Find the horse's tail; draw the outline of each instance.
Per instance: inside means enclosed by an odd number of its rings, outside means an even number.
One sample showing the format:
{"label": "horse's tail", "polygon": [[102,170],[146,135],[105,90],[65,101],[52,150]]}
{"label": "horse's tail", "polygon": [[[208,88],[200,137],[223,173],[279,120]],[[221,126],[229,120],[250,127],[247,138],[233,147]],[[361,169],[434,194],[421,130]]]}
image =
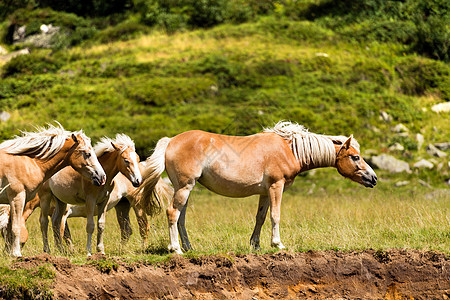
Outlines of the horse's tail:
{"label": "horse's tail", "polygon": [[165,169],[165,153],[171,139],[166,136],[158,141],[153,154],[144,162],[144,172],[142,172],[143,184],[132,193],[132,196],[136,199],[136,203],[143,206],[147,214],[151,216],[158,214],[161,210],[163,205],[163,200],[170,198],[173,192],[169,185],[162,181],[160,182],[161,175]]}
{"label": "horse's tail", "polygon": [[0,231],[4,238],[6,238],[6,234],[9,220],[10,209],[10,205],[8,204],[4,204],[6,205],[0,205]]}

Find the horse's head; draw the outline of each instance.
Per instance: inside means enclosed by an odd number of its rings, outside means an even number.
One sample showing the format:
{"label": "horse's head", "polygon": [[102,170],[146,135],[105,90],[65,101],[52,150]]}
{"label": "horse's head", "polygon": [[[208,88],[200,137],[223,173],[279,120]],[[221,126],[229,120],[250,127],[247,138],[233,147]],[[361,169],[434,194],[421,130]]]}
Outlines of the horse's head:
{"label": "horse's head", "polygon": [[375,173],[372,168],[368,165],[360,155],[358,150],[353,147],[351,143],[353,137],[351,135],[340,147],[336,147],[337,154],[336,159],[336,167],[338,171],[341,175],[365,186],[373,188],[377,183],[377,177]]}
{"label": "horse's head", "polygon": [[99,186],[104,185],[106,181],[106,175],[101,165],[98,160],[91,143],[90,139],[86,137],[83,133],[79,132],[71,135],[72,140],[76,143],[74,145],[75,148],[73,153],[70,157],[70,165],[78,172],[83,176],[87,178],[91,179],[93,184]]}
{"label": "horse's head", "polygon": [[135,151],[134,147],[126,146],[121,148],[113,142],[111,143],[115,150],[119,152],[120,156],[118,160],[118,165],[119,171],[124,175],[130,180],[134,187],[138,187],[142,182],[142,178],[139,167],[139,157]]}

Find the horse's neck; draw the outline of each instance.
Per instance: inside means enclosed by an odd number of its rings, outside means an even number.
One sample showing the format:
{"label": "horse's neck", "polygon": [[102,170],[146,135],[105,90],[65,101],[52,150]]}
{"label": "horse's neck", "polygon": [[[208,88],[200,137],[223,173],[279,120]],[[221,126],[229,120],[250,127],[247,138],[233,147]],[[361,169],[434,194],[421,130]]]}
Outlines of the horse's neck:
{"label": "horse's neck", "polygon": [[[314,163],[306,164],[302,165],[299,173],[301,173],[310,170],[320,168],[332,167],[336,167],[335,159],[333,162],[329,162],[325,163],[324,161],[319,162],[321,163],[315,164]],[[338,145],[334,145],[335,151],[335,152],[336,157],[338,152],[340,148],[340,146]]]}
{"label": "horse's neck", "polygon": [[117,165],[117,161],[118,155],[117,151],[112,151],[110,152],[106,152],[98,158],[98,160],[105,172],[106,176],[108,182],[111,182],[114,177],[119,173],[119,169]]}
{"label": "horse's neck", "polygon": [[48,180],[51,177],[56,173],[65,167],[69,165],[69,156],[73,153],[72,144],[66,142],[66,143],[60,151],[50,159],[44,161],[37,159],[33,159],[44,174],[44,181]]}

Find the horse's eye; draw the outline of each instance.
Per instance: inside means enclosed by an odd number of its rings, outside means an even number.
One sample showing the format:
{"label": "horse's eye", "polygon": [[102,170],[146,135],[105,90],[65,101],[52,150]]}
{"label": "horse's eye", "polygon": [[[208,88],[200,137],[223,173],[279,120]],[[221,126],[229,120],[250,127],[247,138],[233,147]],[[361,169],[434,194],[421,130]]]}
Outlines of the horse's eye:
{"label": "horse's eye", "polygon": [[359,161],[360,160],[360,156],[356,155],[352,156],[351,157],[354,162],[355,161]]}

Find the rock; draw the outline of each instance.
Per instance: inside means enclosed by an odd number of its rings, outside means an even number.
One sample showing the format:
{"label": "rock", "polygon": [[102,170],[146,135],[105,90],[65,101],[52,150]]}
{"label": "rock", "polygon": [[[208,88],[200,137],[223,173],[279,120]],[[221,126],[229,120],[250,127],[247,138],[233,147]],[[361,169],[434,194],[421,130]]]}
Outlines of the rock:
{"label": "rock", "polygon": [[18,27],[13,33],[13,43],[17,41],[19,41],[25,38],[26,30],[26,25],[25,25]]}
{"label": "rock", "polygon": [[410,182],[411,181],[399,181],[398,183],[397,181],[394,185],[395,187],[399,187],[408,185]]}
{"label": "rock", "polygon": [[26,26],[21,26],[14,32],[13,37],[13,44],[23,43],[26,44],[30,44],[38,48],[51,48],[51,41],[54,35],[58,34],[60,30],[60,27],[56,26],[42,24],[40,28],[41,33],[25,36],[26,30]]}
{"label": "rock", "polygon": [[390,151],[402,151],[404,150],[404,146],[399,143],[396,143],[392,145],[388,148]]}
{"label": "rock", "polygon": [[404,161],[396,159],[396,158],[390,155],[384,154],[378,156],[374,156],[371,158],[371,162],[375,168],[376,168],[389,171],[391,173],[396,173],[405,172],[410,173],[411,171],[408,163]]}
{"label": "rock", "polygon": [[431,188],[432,188],[432,186],[426,182],[420,179],[418,179],[419,184],[426,187]]}
{"label": "rock", "polygon": [[15,57],[19,56],[20,55],[25,55],[30,54],[30,52],[28,48],[24,48],[26,49],[23,49],[16,51],[10,53],[1,57],[0,58],[0,62],[4,62],[5,63],[9,61]]}
{"label": "rock", "polygon": [[323,53],[319,52],[314,54],[317,56],[324,57],[328,57],[330,56],[326,53]]}
{"label": "rock", "polygon": [[438,149],[444,151],[450,149],[450,142],[444,142],[442,143],[435,143],[434,146]]}
{"label": "rock", "polygon": [[418,149],[419,151],[422,147],[424,142],[424,136],[422,134],[418,133],[417,133],[415,137],[416,140],[418,145]]}
{"label": "rock", "polygon": [[431,162],[424,159],[421,160],[417,162],[412,166],[415,168],[421,169],[425,168],[432,169],[434,166],[435,165]]}
{"label": "rock", "polygon": [[446,153],[436,148],[434,145],[430,144],[429,144],[427,148],[427,153],[432,156],[439,157],[439,158],[446,157],[447,155]]}
{"label": "rock", "polygon": [[392,131],[396,133],[399,133],[408,132],[409,130],[405,125],[400,123],[401,124],[396,125],[396,126],[391,128]]}
{"label": "rock", "polygon": [[11,116],[8,112],[4,111],[1,111],[0,114],[0,120],[1,122],[5,122],[9,120]]}
{"label": "rock", "polygon": [[387,113],[383,111],[381,111],[380,114],[380,119],[388,123],[391,123],[393,120],[393,118]]}
{"label": "rock", "polygon": [[443,102],[445,103],[440,103],[432,106],[431,109],[433,111],[437,113],[448,112],[450,112],[450,102]]}
{"label": "rock", "polygon": [[0,55],[6,55],[8,52],[4,47],[0,46]]}

